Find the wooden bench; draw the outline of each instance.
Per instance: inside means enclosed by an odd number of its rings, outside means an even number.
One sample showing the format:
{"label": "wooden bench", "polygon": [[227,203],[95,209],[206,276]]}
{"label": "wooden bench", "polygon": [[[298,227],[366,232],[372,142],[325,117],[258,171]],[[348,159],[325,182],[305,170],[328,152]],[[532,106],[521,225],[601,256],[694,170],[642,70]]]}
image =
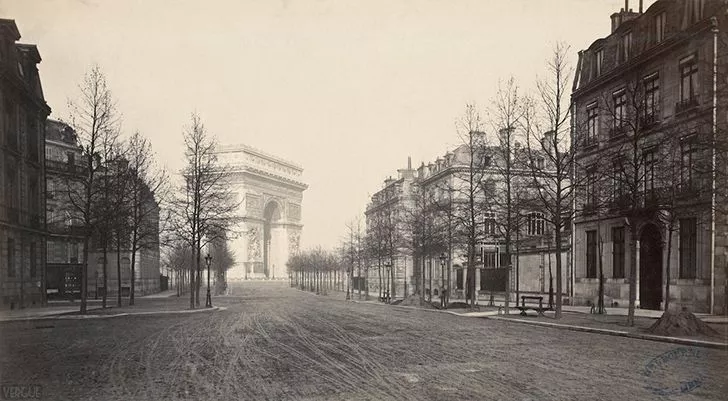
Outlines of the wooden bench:
{"label": "wooden bench", "polygon": [[[543,316],[543,312],[551,309],[547,307],[543,307],[543,296],[521,296],[522,301],[521,306],[516,306],[521,311],[520,316],[527,316],[526,311],[529,309],[537,311],[538,315]],[[528,306],[524,303],[526,299],[531,300],[538,300],[538,306]]]}

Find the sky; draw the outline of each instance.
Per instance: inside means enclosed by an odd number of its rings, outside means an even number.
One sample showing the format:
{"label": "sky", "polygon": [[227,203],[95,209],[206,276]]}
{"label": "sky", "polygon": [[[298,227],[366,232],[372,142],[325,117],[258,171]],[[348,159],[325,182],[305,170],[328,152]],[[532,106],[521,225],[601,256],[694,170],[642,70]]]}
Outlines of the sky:
{"label": "sky", "polygon": [[[137,130],[150,139],[161,166],[174,173],[184,165],[182,131],[194,111],[199,114],[209,132],[224,144],[244,143],[302,165],[309,188],[304,194],[302,246],[334,247],[345,237],[347,223],[362,216],[370,197],[411,158],[415,167],[435,159],[459,143],[455,123],[469,102],[485,109],[500,81],[513,77],[525,91],[531,90],[537,77],[545,75],[545,62],[557,41],[569,43],[575,65],[577,52],[610,32],[610,15],[624,6],[624,0],[366,0],[268,0],[0,0],[0,18],[15,19],[24,43],[36,44],[43,59],[39,67],[46,100],[52,110],[51,119],[68,117],[67,100],[76,96],[83,75],[96,63],[103,69],[122,115],[122,130],[127,136]],[[637,10],[638,0],[630,0],[630,7]],[[645,9],[655,1],[645,0]]]}

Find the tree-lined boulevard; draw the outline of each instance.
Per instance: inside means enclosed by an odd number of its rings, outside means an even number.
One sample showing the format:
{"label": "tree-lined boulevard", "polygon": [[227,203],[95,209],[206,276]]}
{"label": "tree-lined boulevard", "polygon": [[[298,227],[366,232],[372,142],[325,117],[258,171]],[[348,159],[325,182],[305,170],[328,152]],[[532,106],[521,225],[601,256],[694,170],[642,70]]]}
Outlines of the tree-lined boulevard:
{"label": "tree-lined boulevard", "polygon": [[[657,398],[657,389],[678,387],[693,378],[701,378],[700,386],[682,395],[686,399],[722,399],[728,388],[725,350],[682,347],[666,343],[545,328],[489,319],[454,316],[447,313],[343,301],[343,293],[320,296],[292,289],[284,282],[252,281],[230,287],[231,295],[216,298],[216,303],[226,309],[197,313],[127,316],[98,319],[65,319],[6,322],[0,325],[0,368],[3,383],[24,383],[29,380],[42,386],[43,399],[106,400],[154,399],[245,400],[321,399],[350,400],[530,399],[535,400],[645,400]],[[188,300],[174,296],[166,299],[138,299],[135,308],[144,310],[146,300],[157,311],[182,307]],[[669,351],[691,349],[698,357],[670,356]]]}

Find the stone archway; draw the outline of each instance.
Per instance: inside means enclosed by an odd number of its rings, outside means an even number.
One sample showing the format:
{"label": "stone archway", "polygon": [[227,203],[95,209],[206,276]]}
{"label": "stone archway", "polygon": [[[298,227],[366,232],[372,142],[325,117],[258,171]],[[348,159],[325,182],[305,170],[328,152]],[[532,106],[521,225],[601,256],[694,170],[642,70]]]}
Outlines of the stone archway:
{"label": "stone archway", "polygon": [[264,273],[267,278],[276,279],[276,270],[280,268],[279,253],[279,248],[286,245],[280,243],[280,233],[281,229],[279,226],[281,219],[281,209],[277,202],[271,201],[265,206],[263,216],[264,220],[263,229],[263,259]]}
{"label": "stone archway", "polygon": [[639,268],[639,300],[641,309],[648,309],[659,310],[662,302],[662,244],[661,235],[658,227],[653,224],[648,224],[642,230],[640,237],[640,246],[639,255],[640,259]]}

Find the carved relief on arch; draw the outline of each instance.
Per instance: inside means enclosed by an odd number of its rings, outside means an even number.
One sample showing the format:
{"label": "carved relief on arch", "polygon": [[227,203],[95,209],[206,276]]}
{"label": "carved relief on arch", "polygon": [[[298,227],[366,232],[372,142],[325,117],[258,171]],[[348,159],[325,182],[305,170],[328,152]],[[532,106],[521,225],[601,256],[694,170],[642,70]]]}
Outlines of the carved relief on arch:
{"label": "carved relief on arch", "polygon": [[294,254],[299,251],[300,243],[300,232],[298,231],[290,231],[289,234],[289,254]]}
{"label": "carved relief on arch", "polygon": [[293,202],[288,202],[288,206],[289,210],[288,213],[288,217],[292,220],[296,221],[300,221],[301,217],[301,207],[299,204],[291,203]]}
{"label": "carved relief on arch", "polygon": [[261,257],[261,250],[260,237],[258,228],[254,227],[248,231],[248,262],[254,262],[259,261]]}

